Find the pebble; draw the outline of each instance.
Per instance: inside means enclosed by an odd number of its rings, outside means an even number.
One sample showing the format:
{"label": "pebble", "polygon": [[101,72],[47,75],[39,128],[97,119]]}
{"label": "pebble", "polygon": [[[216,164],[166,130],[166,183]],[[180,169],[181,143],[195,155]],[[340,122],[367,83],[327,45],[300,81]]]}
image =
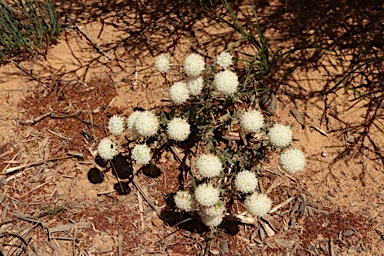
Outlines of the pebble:
{"label": "pebble", "polygon": [[221,251],[212,249],[211,251],[210,249],[210,253],[214,255],[218,255],[221,253],[219,252]]}
{"label": "pebble", "polygon": [[158,216],[154,216],[152,220],[152,224],[156,227],[158,228],[162,227],[164,223],[163,222]]}
{"label": "pebble", "polygon": [[322,158],[323,157],[326,157],[328,154],[327,150],[323,150],[321,153]]}
{"label": "pebble", "polygon": [[221,249],[223,254],[229,254],[229,249],[228,244],[226,240],[223,240],[221,243]]}

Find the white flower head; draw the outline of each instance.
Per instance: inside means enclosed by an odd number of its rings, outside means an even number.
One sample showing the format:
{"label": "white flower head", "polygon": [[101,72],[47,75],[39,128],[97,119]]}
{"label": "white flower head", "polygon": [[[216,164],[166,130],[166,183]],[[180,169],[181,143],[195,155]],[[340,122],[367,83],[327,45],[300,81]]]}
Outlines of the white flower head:
{"label": "white flower head", "polygon": [[260,217],[264,215],[270,211],[272,206],[272,200],[265,194],[261,194],[256,192],[251,195],[247,196],[246,200],[244,201],[244,205],[248,212],[255,216],[259,216]]}
{"label": "white flower head", "polygon": [[132,150],[132,159],[136,161],[137,164],[145,165],[149,163],[151,159],[151,151],[149,147],[145,144],[137,144]]}
{"label": "white flower head", "polygon": [[215,204],[219,201],[219,197],[220,193],[219,189],[213,187],[213,185],[209,184],[201,184],[196,188],[195,193],[195,198],[198,203],[202,206],[209,207]]}
{"label": "white flower head", "polygon": [[171,67],[171,62],[169,56],[165,54],[160,54],[155,60],[155,68],[161,73],[165,73],[169,71]]}
{"label": "white flower head", "polygon": [[223,169],[222,163],[220,159],[216,156],[212,154],[202,154],[196,159],[195,166],[203,178],[212,178],[220,175]]}
{"label": "white flower head", "polygon": [[172,102],[178,105],[183,103],[186,102],[190,95],[190,93],[185,82],[177,82],[171,86],[169,91],[169,95]]}
{"label": "white flower head", "polygon": [[201,213],[200,216],[202,221],[206,226],[211,227],[216,227],[220,225],[223,220],[223,216],[225,215],[218,215],[214,216],[208,215]]}
{"label": "white flower head", "polygon": [[201,55],[194,53],[192,53],[186,57],[183,64],[185,73],[190,77],[196,77],[201,75],[205,68],[205,63],[204,59]]}
{"label": "white flower head", "polygon": [[250,193],[255,191],[255,190],[258,186],[258,180],[256,176],[253,172],[245,170],[240,172],[236,175],[235,182],[234,182],[237,189],[238,190],[243,193]]}
{"label": "white flower head", "polygon": [[152,136],[156,134],[158,129],[159,129],[159,121],[156,115],[153,113],[149,111],[143,111],[138,113],[141,113],[137,115],[134,121],[132,130],[131,131],[136,135],[138,135],[144,137],[148,137]]}
{"label": "white flower head", "polygon": [[109,120],[108,126],[108,130],[114,135],[116,136],[121,134],[124,130],[125,129],[125,125],[124,118],[119,116],[113,115]]}
{"label": "white flower head", "polygon": [[196,209],[197,203],[190,192],[186,191],[177,191],[174,197],[174,201],[178,209],[183,210],[187,212],[193,211]]}
{"label": "white flower head", "polygon": [[167,130],[168,136],[172,139],[176,141],[182,141],[186,140],[189,136],[190,132],[190,126],[186,120],[181,118],[174,118],[168,123]]}
{"label": "white flower head", "polygon": [[223,68],[226,69],[231,65],[232,65],[232,55],[230,53],[226,52],[221,52],[221,53],[217,58],[216,62]]}
{"label": "white flower head", "polygon": [[196,96],[200,94],[203,88],[204,84],[204,80],[202,76],[197,76],[199,77],[189,77],[186,82],[187,87],[191,95]]}
{"label": "white flower head", "polygon": [[292,140],[292,130],[287,126],[280,124],[276,123],[270,130],[268,134],[269,140],[273,146],[279,147],[282,148],[289,146]]}
{"label": "white flower head", "polygon": [[102,159],[107,160],[112,160],[119,152],[118,145],[112,139],[108,138],[103,138],[99,143],[97,149],[99,155]]}
{"label": "white flower head", "polygon": [[209,207],[201,207],[201,211],[204,215],[215,216],[223,216],[224,210],[225,212],[225,206],[224,204],[220,199],[217,203]]}
{"label": "white flower head", "polygon": [[237,91],[239,84],[238,77],[236,73],[227,69],[216,74],[213,81],[213,85],[215,89],[219,92],[224,95],[232,95],[237,92]]}
{"label": "white flower head", "polygon": [[287,171],[288,173],[292,173],[292,174],[300,171],[304,169],[306,162],[305,155],[301,150],[293,148],[285,150],[279,157],[279,162],[283,170]]}
{"label": "white flower head", "polygon": [[256,110],[249,110],[241,115],[240,121],[242,126],[244,130],[248,132],[252,132],[256,133],[261,129],[264,124],[264,118],[260,111]]}

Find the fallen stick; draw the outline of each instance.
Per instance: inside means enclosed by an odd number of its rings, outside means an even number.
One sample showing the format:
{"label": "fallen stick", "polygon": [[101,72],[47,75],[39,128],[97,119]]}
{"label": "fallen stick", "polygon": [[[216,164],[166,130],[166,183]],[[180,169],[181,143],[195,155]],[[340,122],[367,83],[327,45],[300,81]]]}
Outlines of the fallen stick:
{"label": "fallen stick", "polygon": [[270,210],[269,213],[271,213],[275,212],[279,209],[285,206],[293,200],[294,200],[294,197],[291,197],[289,198],[285,201],[277,205]]}
{"label": "fallen stick", "polygon": [[47,112],[49,113],[46,113],[40,116],[36,117],[32,119],[26,120],[21,120],[17,119],[17,121],[21,124],[34,124],[51,115],[52,112]]}
{"label": "fallen stick", "polygon": [[34,166],[46,163],[51,161],[55,161],[65,159],[72,158],[76,156],[70,155],[70,156],[66,156],[54,158],[52,158],[44,160],[38,160],[34,162],[27,164],[22,165],[14,167],[13,167],[6,169],[4,173],[7,174],[12,173],[19,170]]}
{"label": "fallen stick", "polygon": [[58,226],[51,228],[47,228],[47,229],[50,235],[51,233],[67,231],[71,230],[76,227],[78,229],[87,228],[91,226],[92,225],[88,222],[78,222],[80,223],[71,224],[67,224]]}
{"label": "fallen stick", "polygon": [[82,111],[81,108],[79,111],[78,109],[75,113],[66,115],[60,115],[54,112],[49,112],[41,115],[32,119],[26,120],[21,120],[17,118],[16,119],[19,123],[24,125],[29,124],[34,124],[42,120],[47,117],[50,117],[56,119],[63,119],[67,118],[74,117],[78,116]]}
{"label": "fallen stick", "polygon": [[161,216],[161,212],[160,211],[152,202],[142,189],[140,185],[136,182],[134,178],[133,177],[132,182],[133,184],[139,192],[147,202],[150,206],[157,214],[159,217],[163,219],[163,216]]}
{"label": "fallen stick", "polygon": [[80,26],[76,23],[74,23],[75,27],[77,28],[79,32],[83,34],[86,38],[93,46],[96,49],[108,60],[111,60],[112,58],[98,46],[96,42],[83,30],[81,26]]}
{"label": "fallen stick", "polygon": [[314,129],[323,135],[327,137],[328,137],[328,134],[319,128],[315,126],[311,125],[310,127]]}

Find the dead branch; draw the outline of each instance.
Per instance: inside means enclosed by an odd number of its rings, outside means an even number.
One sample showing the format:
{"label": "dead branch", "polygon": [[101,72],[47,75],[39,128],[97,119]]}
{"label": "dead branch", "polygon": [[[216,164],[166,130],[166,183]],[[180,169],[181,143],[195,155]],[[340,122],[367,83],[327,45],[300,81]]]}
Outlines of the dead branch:
{"label": "dead branch", "polygon": [[78,222],[80,223],[68,224],[62,225],[51,228],[47,228],[49,236],[53,233],[67,231],[74,229],[75,227],[78,229],[87,228],[91,226],[92,225],[88,222]]}
{"label": "dead branch", "polygon": [[106,58],[106,60],[111,60],[112,58],[103,50],[101,48],[83,29],[83,28],[76,23],[74,23],[75,26],[78,31],[85,36],[87,40],[91,43],[94,48]]}
{"label": "dead branch", "polygon": [[78,156],[69,155],[67,156],[52,158],[44,160],[38,160],[28,164],[24,164],[19,166],[13,167],[6,169],[4,173],[7,174],[12,173],[19,170],[27,168],[38,165],[53,161],[54,161],[71,158],[77,157]]}

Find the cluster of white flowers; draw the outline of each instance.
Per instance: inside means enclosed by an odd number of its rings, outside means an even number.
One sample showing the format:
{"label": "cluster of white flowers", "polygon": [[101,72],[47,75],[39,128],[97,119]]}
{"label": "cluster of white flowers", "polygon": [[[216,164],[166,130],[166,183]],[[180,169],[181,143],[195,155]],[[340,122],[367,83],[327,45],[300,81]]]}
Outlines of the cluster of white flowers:
{"label": "cluster of white flowers", "polygon": [[264,215],[270,211],[272,206],[272,201],[266,194],[262,194],[256,192],[251,195],[247,196],[246,200],[244,201],[244,205],[248,212],[255,216],[260,216],[260,217]]}
{"label": "cluster of white flowers", "polygon": [[155,60],[155,68],[161,73],[165,73],[169,71],[171,67],[171,62],[169,56],[165,54],[160,54]]}
{"label": "cluster of white flowers", "polygon": [[219,92],[224,95],[232,95],[237,92],[238,87],[239,85],[238,76],[232,71],[228,70],[224,70],[216,74],[213,81],[213,85],[215,89]]}
{"label": "cluster of white flowers", "polygon": [[195,166],[203,178],[212,178],[220,175],[223,169],[222,163],[218,157],[212,154],[202,154],[196,159]]}
{"label": "cluster of white flowers", "polygon": [[304,169],[306,162],[305,155],[301,150],[293,148],[285,150],[279,157],[279,162],[283,170],[284,170],[290,173],[295,173],[300,171]]}
{"label": "cluster of white flowers", "polygon": [[222,68],[227,69],[231,64],[232,66],[232,55],[230,53],[226,52],[221,52],[221,53],[217,58],[216,63],[220,65]]}
{"label": "cluster of white flowers", "polygon": [[170,87],[169,94],[170,98],[172,102],[178,105],[183,103],[186,102],[190,95],[190,93],[185,82],[176,82]]}
{"label": "cluster of white flowers", "polygon": [[182,141],[186,140],[189,136],[190,132],[190,126],[186,120],[181,118],[174,118],[169,122],[167,128],[168,137],[176,141]]}
{"label": "cluster of white flowers", "polygon": [[200,94],[203,88],[204,84],[204,80],[202,76],[197,76],[199,77],[189,77],[186,82],[187,87],[191,95],[196,96]]}
{"label": "cluster of white flowers", "polygon": [[130,130],[135,136],[142,137],[148,137],[152,136],[156,134],[158,129],[159,129],[159,121],[156,115],[153,113],[149,111],[134,111],[128,118],[128,123],[127,125]]}
{"label": "cluster of white flowers", "polygon": [[253,172],[245,170],[240,172],[236,175],[235,182],[234,182],[237,189],[238,190],[243,193],[250,193],[255,191],[258,186],[258,180],[256,176]]}
{"label": "cluster of white flowers", "polygon": [[220,191],[212,185],[210,184],[200,184],[195,190],[195,198],[198,203],[202,206],[209,207],[215,204],[219,201]]}
{"label": "cluster of white flowers", "polygon": [[114,135],[116,136],[121,134],[124,130],[125,129],[125,125],[124,118],[119,116],[113,115],[109,120],[108,126],[108,130]]}
{"label": "cluster of white flowers", "polygon": [[176,207],[180,209],[188,212],[193,211],[196,209],[197,203],[193,196],[190,192],[186,191],[177,191],[174,197],[174,201],[176,205]]}
{"label": "cluster of white flowers", "polygon": [[196,77],[201,75],[205,68],[205,63],[204,59],[201,55],[194,53],[192,53],[186,57],[183,64],[185,73],[190,77]]}
{"label": "cluster of white flowers", "polygon": [[241,115],[240,121],[243,129],[248,132],[252,132],[257,133],[261,129],[264,124],[264,118],[260,111],[256,110],[249,110]]}
{"label": "cluster of white flowers", "polygon": [[112,139],[108,138],[103,138],[99,143],[97,149],[99,155],[102,159],[107,160],[111,160],[119,153],[119,149],[117,143],[115,143]]}
{"label": "cluster of white flowers", "polygon": [[292,140],[292,130],[287,126],[280,124],[276,123],[269,131],[268,135],[270,143],[274,146],[282,148],[289,146]]}
{"label": "cluster of white flowers", "polygon": [[[217,227],[222,223],[226,210],[224,202],[220,198],[220,190],[215,182],[223,180],[214,177],[222,176],[224,168],[223,164],[218,156],[209,153],[199,155],[196,159],[194,165],[199,174],[197,178],[208,179],[208,183],[199,184],[193,191],[177,191],[174,197],[174,201],[178,209],[187,212],[198,211],[202,221],[207,227]],[[180,105],[186,102],[191,96],[197,96],[202,93],[205,81],[202,75],[205,69],[205,62],[203,57],[198,54],[192,53],[186,57],[183,63],[184,70],[187,76],[186,80],[174,83],[169,89],[169,96],[174,105]],[[233,182],[233,187],[241,193],[247,194],[243,205],[250,214],[260,217],[271,211],[272,201],[267,194],[258,192],[258,178],[254,172],[246,170],[237,173]],[[233,96],[239,89],[239,79],[236,73],[228,69],[232,64],[232,54],[223,51],[217,58],[212,67],[216,68],[217,63],[223,70],[214,75],[212,83],[213,88],[223,96]],[[137,137],[147,137],[155,135],[160,127],[158,118],[152,113],[148,111],[135,111],[128,117],[127,126]],[[279,157],[279,163],[284,170],[290,173],[295,173],[303,169],[306,163],[305,154],[297,149],[285,149]],[[239,118],[241,128],[246,132],[258,133],[263,128],[265,120],[261,112],[257,110],[244,110]],[[166,131],[169,138],[178,142],[187,140],[191,132],[191,126],[186,119],[175,117],[167,125]],[[288,147],[292,141],[292,130],[287,126],[275,123],[268,133],[269,142],[272,146],[283,148]],[[138,164],[148,165],[151,160],[151,149],[145,144],[136,144],[131,153],[132,159]],[[106,137],[99,145],[98,149],[100,156],[107,160],[113,159],[119,152],[117,145],[111,140]],[[115,135],[120,135],[123,131],[125,126],[123,117],[113,116],[109,121],[108,130]],[[162,73],[167,73],[171,68],[171,61],[167,54],[162,54],[155,59],[155,68]]]}
{"label": "cluster of white flowers", "polygon": [[145,165],[149,163],[151,159],[151,151],[149,147],[145,144],[136,144],[132,151],[132,159],[134,159],[138,165],[139,164]]}

